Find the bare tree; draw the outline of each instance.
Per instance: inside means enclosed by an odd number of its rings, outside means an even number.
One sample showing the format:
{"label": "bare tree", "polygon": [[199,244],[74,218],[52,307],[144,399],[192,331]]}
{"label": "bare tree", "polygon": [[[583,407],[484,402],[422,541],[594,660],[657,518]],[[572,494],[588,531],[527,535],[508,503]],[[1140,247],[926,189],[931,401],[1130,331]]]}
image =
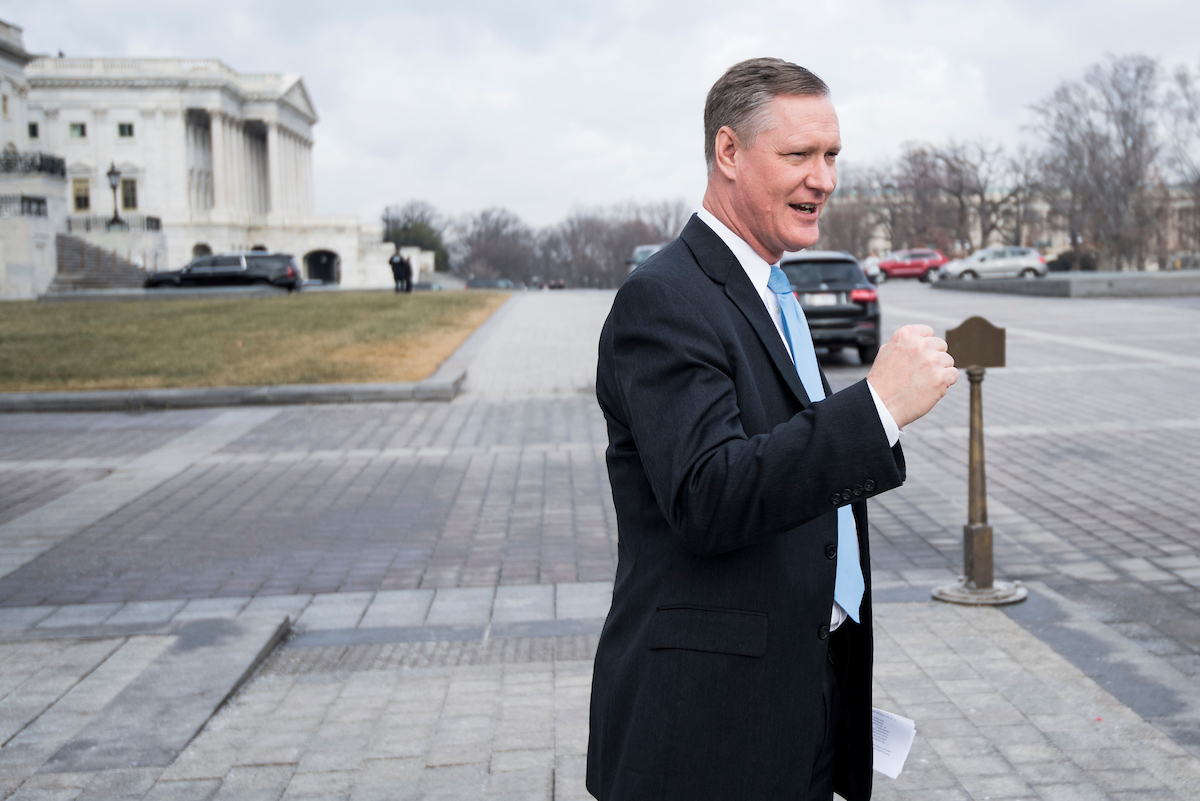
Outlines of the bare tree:
{"label": "bare tree", "polygon": [[491,208],[471,216],[457,225],[452,247],[456,272],[466,277],[506,278],[515,282],[527,282],[533,273],[537,257],[534,231],[512,212],[501,208]]}
{"label": "bare tree", "polygon": [[971,232],[972,224],[971,203],[976,188],[978,164],[973,158],[968,146],[951,140],[947,145],[940,147],[930,147],[927,152],[936,160],[930,173],[944,197],[946,218],[952,221],[952,230],[955,250],[969,252],[975,249]]}
{"label": "bare tree", "polygon": [[859,258],[865,258],[868,254],[870,243],[876,224],[869,197],[870,185],[857,177],[857,173],[849,170],[843,170],[837,189],[826,205],[820,219],[820,237],[817,247],[828,250],[843,250]]}
{"label": "bare tree", "polygon": [[563,278],[569,286],[600,287],[616,287],[626,275],[625,261],[636,246],[662,242],[675,237],[675,225],[682,227],[672,213],[676,204],[646,207],[635,204],[624,204],[607,209],[576,209],[562,222],[543,231],[539,239],[541,253],[547,276]]}
{"label": "bare tree", "polygon": [[678,199],[673,201],[664,201],[640,206],[637,216],[650,228],[658,242],[666,242],[678,237],[694,211],[685,200]]}
{"label": "bare tree", "polygon": [[1194,252],[1200,249],[1200,71],[1194,73],[1189,67],[1180,67],[1174,75],[1166,99],[1169,139],[1167,165],[1189,196],[1190,204],[1179,209],[1179,237],[1182,248]]}
{"label": "bare tree", "polygon": [[883,198],[882,215],[894,249],[912,247],[935,247],[949,251],[954,251],[955,212],[946,202],[943,188],[945,181],[941,171],[941,165],[929,146],[921,144],[907,143],[893,166],[876,172],[877,188]]}
{"label": "bare tree", "polygon": [[387,207],[382,216],[384,231],[384,241],[392,242],[400,247],[412,246],[435,252],[435,270],[441,272],[449,270],[449,252],[444,241],[446,221],[434,206],[424,201],[413,200],[403,204],[395,204]]}
{"label": "bare tree", "polygon": [[1042,188],[1041,166],[1039,156],[1026,145],[1022,145],[1007,160],[1008,187],[1010,202],[1002,211],[1000,226],[1004,243],[1019,246],[1029,246],[1036,238],[1043,222],[1036,203]]}
{"label": "bare tree", "polygon": [[396,227],[401,227],[406,225],[423,224],[441,232],[445,227],[445,220],[433,205],[423,200],[411,200],[403,204],[395,204],[387,207],[384,212],[383,219],[386,231]]}
{"label": "bare tree", "polygon": [[866,172],[864,178],[865,194],[869,197],[870,223],[872,230],[881,234],[888,242],[889,250],[896,250],[907,246],[910,240],[907,225],[906,201],[900,189],[894,164],[884,163],[876,166]]}
{"label": "bare tree", "polygon": [[1150,198],[1160,146],[1155,120],[1160,107],[1160,81],[1158,63],[1144,56],[1112,57],[1090,68],[1082,81],[1062,83],[1051,96],[1035,105],[1036,126],[1046,145],[1043,167],[1053,209],[1069,229],[1073,247],[1078,250],[1089,246],[1097,249],[1103,262],[1121,268],[1141,269],[1150,247],[1159,207]]}

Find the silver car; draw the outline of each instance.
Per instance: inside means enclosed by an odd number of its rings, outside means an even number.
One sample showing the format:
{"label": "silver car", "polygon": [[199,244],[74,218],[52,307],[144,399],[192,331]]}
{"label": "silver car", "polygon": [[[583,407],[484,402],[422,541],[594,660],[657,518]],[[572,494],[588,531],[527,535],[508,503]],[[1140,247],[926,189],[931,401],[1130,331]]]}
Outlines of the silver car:
{"label": "silver car", "polygon": [[951,261],[941,267],[939,272],[940,278],[953,278],[967,280],[988,277],[1010,277],[1035,278],[1044,277],[1048,271],[1045,259],[1035,248],[1007,246],[1000,246],[982,249],[965,258]]}

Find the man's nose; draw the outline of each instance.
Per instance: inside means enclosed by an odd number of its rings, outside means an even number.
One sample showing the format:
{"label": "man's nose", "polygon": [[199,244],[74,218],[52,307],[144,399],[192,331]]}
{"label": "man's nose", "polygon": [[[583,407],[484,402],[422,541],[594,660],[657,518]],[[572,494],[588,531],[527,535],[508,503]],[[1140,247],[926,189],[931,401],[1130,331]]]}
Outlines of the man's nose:
{"label": "man's nose", "polygon": [[836,186],[836,168],[823,160],[815,162],[806,182],[808,188],[828,194],[832,193]]}

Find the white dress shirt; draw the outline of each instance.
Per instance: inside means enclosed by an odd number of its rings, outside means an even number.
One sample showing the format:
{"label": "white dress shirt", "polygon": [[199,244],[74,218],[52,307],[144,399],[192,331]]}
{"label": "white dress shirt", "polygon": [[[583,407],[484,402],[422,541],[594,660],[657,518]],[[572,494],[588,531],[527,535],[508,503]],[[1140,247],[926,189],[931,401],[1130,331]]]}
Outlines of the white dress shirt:
{"label": "white dress shirt", "polygon": [[[768,263],[749,245],[706,209],[702,208],[697,213],[698,217],[716,233],[734,254],[763,302],[778,332],[786,350],[794,358],[790,345],[784,333],[782,318],[778,297],[767,285],[773,265]],[[867,384],[890,446],[895,446],[903,432],[899,428],[886,406],[868,380]],[[835,631],[845,620],[848,614],[834,601],[831,617],[830,631]]]}

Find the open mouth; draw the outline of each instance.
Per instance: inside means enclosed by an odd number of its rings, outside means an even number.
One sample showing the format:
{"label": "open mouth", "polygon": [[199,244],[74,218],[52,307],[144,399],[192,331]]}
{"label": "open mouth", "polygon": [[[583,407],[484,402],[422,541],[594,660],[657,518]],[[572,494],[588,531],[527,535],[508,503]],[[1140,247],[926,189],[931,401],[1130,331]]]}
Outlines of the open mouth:
{"label": "open mouth", "polygon": [[793,209],[805,214],[816,214],[817,210],[817,204],[813,203],[799,203],[795,204],[790,204]]}

